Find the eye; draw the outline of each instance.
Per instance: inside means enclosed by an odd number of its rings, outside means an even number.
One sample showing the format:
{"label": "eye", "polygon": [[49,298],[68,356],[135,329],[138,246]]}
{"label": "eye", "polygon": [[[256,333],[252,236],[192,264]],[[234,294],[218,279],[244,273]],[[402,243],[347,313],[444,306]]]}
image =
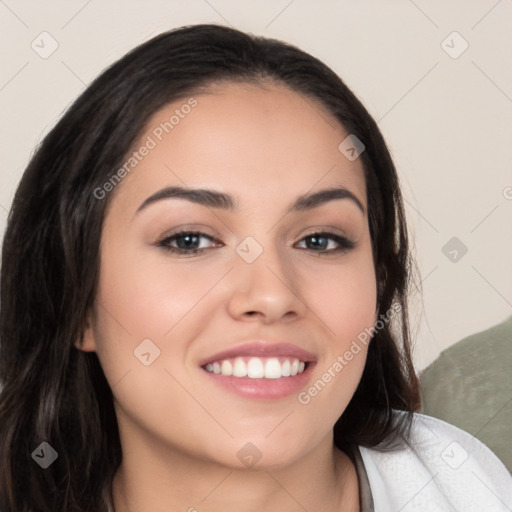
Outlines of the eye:
{"label": "eye", "polygon": [[320,253],[334,253],[347,252],[355,247],[355,243],[347,238],[337,234],[328,232],[317,232],[309,235],[303,238],[298,244],[305,244],[306,247],[300,247]]}
{"label": "eye", "polygon": [[202,232],[183,231],[174,234],[160,241],[157,245],[170,252],[181,254],[194,254],[202,252],[212,244],[219,244],[214,238]]}
{"label": "eye", "polygon": [[[201,253],[210,248],[221,245],[221,243],[210,235],[197,231],[182,231],[171,235],[158,242],[157,246],[169,252],[184,255],[191,255]],[[324,253],[329,254],[347,252],[355,247],[355,243],[347,238],[337,234],[328,232],[317,232],[309,235],[303,238],[297,245],[299,248],[308,250],[322,254]]]}

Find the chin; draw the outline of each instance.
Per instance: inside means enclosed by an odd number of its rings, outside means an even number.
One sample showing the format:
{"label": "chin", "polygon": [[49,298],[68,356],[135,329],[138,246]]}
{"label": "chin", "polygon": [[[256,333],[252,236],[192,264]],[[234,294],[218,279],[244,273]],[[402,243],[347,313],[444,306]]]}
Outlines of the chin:
{"label": "chin", "polygon": [[277,470],[291,465],[312,450],[315,446],[313,440],[310,441],[311,445],[309,447],[304,435],[290,436],[280,436],[276,434],[272,440],[273,433],[268,438],[263,435],[251,437],[247,436],[239,437],[230,441],[220,453],[218,452],[219,446],[217,445],[215,450],[214,459],[220,464],[235,470],[246,469],[250,471],[256,471]]}

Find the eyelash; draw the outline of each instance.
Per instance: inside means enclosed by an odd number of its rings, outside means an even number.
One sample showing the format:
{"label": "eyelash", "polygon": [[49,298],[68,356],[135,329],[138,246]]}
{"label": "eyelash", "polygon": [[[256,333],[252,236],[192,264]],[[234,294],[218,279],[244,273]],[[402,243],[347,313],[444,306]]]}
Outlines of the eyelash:
{"label": "eyelash", "polygon": [[[185,249],[171,246],[170,243],[186,236],[192,236],[209,239],[208,240],[219,243],[216,239],[204,233],[196,231],[181,231],[165,238],[156,245],[171,253],[185,255],[192,255],[204,252],[208,248],[201,248]],[[340,246],[335,249],[317,251],[306,248],[301,250],[309,250],[322,255],[328,255],[348,252],[349,251],[355,248],[356,244],[347,238],[331,232],[315,232],[304,237],[299,241],[301,242],[307,239],[316,238],[324,238],[335,242]]]}

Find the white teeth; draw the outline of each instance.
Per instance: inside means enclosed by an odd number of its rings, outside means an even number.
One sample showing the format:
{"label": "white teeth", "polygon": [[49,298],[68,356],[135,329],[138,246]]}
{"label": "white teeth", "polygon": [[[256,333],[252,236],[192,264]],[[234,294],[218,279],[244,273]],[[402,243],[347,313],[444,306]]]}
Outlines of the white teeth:
{"label": "white teeth", "polygon": [[233,372],[233,368],[231,362],[227,360],[223,360],[221,366],[221,374],[225,376],[231,376]]}
{"label": "white teeth", "polygon": [[234,362],[233,369],[233,376],[238,377],[243,377],[247,376],[248,372],[247,366],[245,362],[244,362],[242,358],[236,358]]}
{"label": "white teeth", "polygon": [[209,363],[205,366],[205,370],[211,373],[220,374],[224,376],[232,376],[240,378],[246,377],[254,379],[278,379],[282,377],[294,376],[305,371],[306,363],[297,359],[272,357],[268,358],[251,357],[247,361],[247,358],[237,357],[238,358]]}
{"label": "white teeth", "polygon": [[248,377],[251,378],[263,378],[264,376],[264,366],[262,360],[254,357],[249,360],[247,368],[248,370]]}
{"label": "white teeth", "polygon": [[270,379],[276,379],[282,377],[281,368],[281,364],[277,358],[268,359],[265,365],[265,378]]}

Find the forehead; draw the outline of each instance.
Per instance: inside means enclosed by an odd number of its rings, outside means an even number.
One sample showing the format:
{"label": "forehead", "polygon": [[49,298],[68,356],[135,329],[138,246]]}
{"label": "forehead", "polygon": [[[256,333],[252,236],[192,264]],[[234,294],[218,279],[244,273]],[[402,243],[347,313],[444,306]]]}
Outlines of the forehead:
{"label": "forehead", "polygon": [[262,87],[244,83],[224,83],[211,86],[207,91],[177,100],[156,112],[149,121],[134,147],[134,152],[146,146],[150,148],[123,182],[121,188],[131,189],[130,195],[140,196],[152,193],[159,187],[172,185],[209,187],[229,193],[237,197],[243,195],[246,201],[261,201],[263,193],[266,200],[288,202],[288,196],[303,194],[315,188],[337,185],[349,188],[366,204],[364,173],[360,159],[350,161],[337,147],[349,135],[341,124],[320,102],[295,92],[283,85],[266,84]]}

